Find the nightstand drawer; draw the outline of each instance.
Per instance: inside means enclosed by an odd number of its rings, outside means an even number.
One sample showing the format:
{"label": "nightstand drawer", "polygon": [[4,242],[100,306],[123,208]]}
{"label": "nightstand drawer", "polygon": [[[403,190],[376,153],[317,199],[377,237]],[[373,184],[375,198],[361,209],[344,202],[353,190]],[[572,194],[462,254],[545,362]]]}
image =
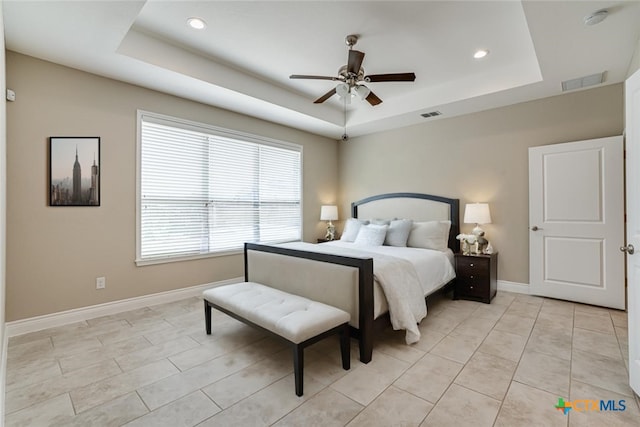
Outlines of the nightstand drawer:
{"label": "nightstand drawer", "polygon": [[456,264],[458,269],[468,271],[474,271],[483,270],[487,271],[489,266],[490,258],[481,258],[469,256],[460,256],[456,258]]}
{"label": "nightstand drawer", "polygon": [[460,279],[469,280],[484,281],[488,281],[490,273],[488,268],[482,268],[484,269],[476,268],[471,268],[459,267],[457,273],[457,277]]}
{"label": "nightstand drawer", "polygon": [[489,291],[488,281],[486,279],[480,280],[470,280],[459,278],[456,284],[456,289],[459,297],[470,296],[481,298],[485,297]]}

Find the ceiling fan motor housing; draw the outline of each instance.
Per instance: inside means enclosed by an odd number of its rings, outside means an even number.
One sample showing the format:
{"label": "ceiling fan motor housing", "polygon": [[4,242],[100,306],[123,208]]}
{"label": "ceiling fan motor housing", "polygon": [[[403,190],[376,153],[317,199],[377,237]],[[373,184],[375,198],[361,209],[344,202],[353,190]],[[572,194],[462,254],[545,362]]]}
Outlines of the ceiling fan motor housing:
{"label": "ceiling fan motor housing", "polygon": [[360,81],[364,81],[365,71],[363,67],[360,68],[357,74],[349,72],[347,65],[344,65],[339,68],[338,72],[338,76],[343,79],[345,83],[348,83],[352,88],[355,84]]}

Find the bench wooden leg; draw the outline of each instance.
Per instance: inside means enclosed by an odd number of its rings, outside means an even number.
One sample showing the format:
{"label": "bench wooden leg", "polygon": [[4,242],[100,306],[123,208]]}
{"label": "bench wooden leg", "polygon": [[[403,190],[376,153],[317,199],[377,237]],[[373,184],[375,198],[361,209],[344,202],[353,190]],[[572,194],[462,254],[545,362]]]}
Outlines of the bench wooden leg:
{"label": "bench wooden leg", "polygon": [[350,369],[350,329],[348,324],[345,324],[341,333],[340,338],[340,344],[342,360],[343,369],[348,370]]}
{"label": "bench wooden leg", "polygon": [[211,334],[211,320],[212,312],[211,307],[205,299],[204,301],[205,320],[206,330],[206,334],[209,335]]}
{"label": "bench wooden leg", "polygon": [[295,391],[297,396],[303,396],[303,378],[304,356],[304,350],[302,346],[297,344],[293,346],[294,369],[295,385]]}

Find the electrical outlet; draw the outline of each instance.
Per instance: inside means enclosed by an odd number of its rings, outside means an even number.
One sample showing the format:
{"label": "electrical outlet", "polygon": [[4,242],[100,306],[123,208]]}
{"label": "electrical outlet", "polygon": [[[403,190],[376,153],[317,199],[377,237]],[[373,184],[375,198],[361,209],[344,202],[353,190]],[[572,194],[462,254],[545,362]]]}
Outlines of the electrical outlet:
{"label": "electrical outlet", "polygon": [[106,278],[104,277],[99,277],[97,278],[96,279],[96,289],[104,289],[106,286]]}

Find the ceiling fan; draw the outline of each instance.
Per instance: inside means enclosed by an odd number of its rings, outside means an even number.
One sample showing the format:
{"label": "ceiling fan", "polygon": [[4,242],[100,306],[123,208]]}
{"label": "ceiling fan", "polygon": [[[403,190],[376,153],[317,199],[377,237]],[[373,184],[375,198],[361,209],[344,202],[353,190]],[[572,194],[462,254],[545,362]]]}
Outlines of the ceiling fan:
{"label": "ceiling fan", "polygon": [[349,104],[351,96],[346,95],[358,95],[361,99],[365,99],[373,106],[380,104],[383,101],[371,91],[364,83],[400,81],[413,82],[416,77],[414,73],[398,73],[366,75],[362,64],[365,54],[364,52],[353,50],[353,46],[358,42],[358,35],[349,35],[345,37],[345,42],[349,48],[347,65],[340,67],[336,77],[326,76],[304,75],[291,75],[289,79],[305,79],[326,80],[339,81],[338,85],[322,96],[313,102],[317,104],[322,103],[335,94],[337,94]]}

